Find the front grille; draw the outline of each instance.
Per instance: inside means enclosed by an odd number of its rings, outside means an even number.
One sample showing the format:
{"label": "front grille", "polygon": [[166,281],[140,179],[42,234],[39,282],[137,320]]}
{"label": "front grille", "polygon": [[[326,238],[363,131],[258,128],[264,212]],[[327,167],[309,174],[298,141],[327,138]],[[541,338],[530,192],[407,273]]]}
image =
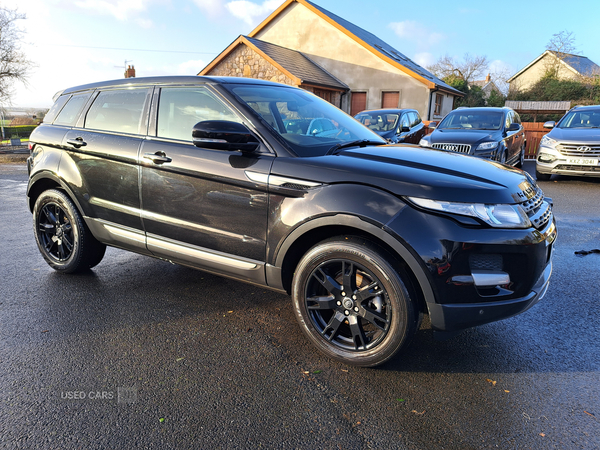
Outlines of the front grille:
{"label": "front grille", "polygon": [[600,145],[596,144],[569,144],[561,143],[556,147],[559,152],[563,155],[569,157],[579,157],[583,158],[592,157],[600,157]]}
{"label": "front grille", "polygon": [[558,165],[553,169],[558,170],[567,170],[571,171],[590,172],[600,172],[600,166],[578,165],[566,165],[562,164],[564,165]]}
{"label": "front grille", "polygon": [[455,152],[468,154],[470,152],[471,146],[466,144],[439,143],[435,143],[431,146],[436,149]]}
{"label": "front grille", "polygon": [[503,260],[502,255],[498,254],[470,254],[469,257],[469,262],[471,270],[481,270],[494,271],[498,272],[503,270]]}
{"label": "front grille", "polygon": [[521,204],[533,225],[537,229],[542,229],[550,220],[552,216],[552,212],[550,204],[544,200],[542,189],[537,188],[535,195],[531,198]]}

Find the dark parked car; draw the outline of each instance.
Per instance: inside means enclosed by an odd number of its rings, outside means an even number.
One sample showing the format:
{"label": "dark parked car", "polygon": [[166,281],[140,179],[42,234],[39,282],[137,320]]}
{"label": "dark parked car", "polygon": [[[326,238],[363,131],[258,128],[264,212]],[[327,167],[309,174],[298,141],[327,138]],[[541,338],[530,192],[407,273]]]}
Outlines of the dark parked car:
{"label": "dark parked car", "polygon": [[[546,293],[552,268],[551,257],[556,231],[551,205],[528,174],[475,158],[413,146],[387,146],[383,139],[326,101],[303,90],[258,79],[195,77],[125,79],[70,88],[58,94],[43,123],[32,133],[27,194],[39,250],[50,266],[61,273],[86,271],[101,262],[107,245],[193,267],[290,294],[299,325],[313,344],[330,357],[353,365],[372,366],[385,362],[406,345],[416,333],[423,313],[429,313],[434,333],[444,335],[518,314],[534,305]],[[290,133],[291,122],[309,123],[321,118],[336,126],[336,133]]]}
{"label": "dark parked car", "polygon": [[422,121],[418,111],[411,109],[383,109],[379,110],[371,110],[363,111],[355,115],[355,119],[391,143],[409,143],[418,144],[421,138],[425,135],[427,130]]}
{"label": "dark parked car", "polygon": [[477,108],[459,108],[451,112],[436,126],[434,132],[420,140],[420,145],[448,151],[457,152],[521,167],[524,161],[526,141],[525,134],[519,115],[512,108],[479,107]]}
{"label": "dark parked car", "polygon": [[593,106],[579,106],[572,109],[556,124],[552,121],[544,123],[544,127],[553,129],[541,139],[536,160],[536,175],[538,180],[548,180],[552,174],[559,174],[581,176],[600,176],[600,105]]}

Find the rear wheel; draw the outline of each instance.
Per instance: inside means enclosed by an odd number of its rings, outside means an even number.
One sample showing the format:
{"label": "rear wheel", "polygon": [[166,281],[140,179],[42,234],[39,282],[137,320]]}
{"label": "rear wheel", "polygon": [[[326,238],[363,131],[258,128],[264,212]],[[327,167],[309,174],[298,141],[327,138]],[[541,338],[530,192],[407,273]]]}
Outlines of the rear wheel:
{"label": "rear wheel", "polygon": [[43,192],[35,202],[33,214],[33,222],[36,242],[41,253],[48,264],[57,271],[65,273],[73,273],[87,270],[99,263],[105,254],[106,246],[96,240],[87,227],[76,207],[67,195],[60,191],[54,189]]}
{"label": "rear wheel", "polygon": [[292,294],[295,314],[302,329],[315,346],[329,357],[355,366],[375,366],[388,360],[398,351],[409,343],[417,330],[420,317],[414,303],[398,270],[398,264],[384,251],[370,242],[356,237],[340,237],[320,243],[307,252],[298,265],[294,276]]}
{"label": "rear wheel", "polygon": [[517,161],[517,166],[518,168],[522,168],[524,167],[525,157],[525,143],[520,150],[519,159],[518,163]]}

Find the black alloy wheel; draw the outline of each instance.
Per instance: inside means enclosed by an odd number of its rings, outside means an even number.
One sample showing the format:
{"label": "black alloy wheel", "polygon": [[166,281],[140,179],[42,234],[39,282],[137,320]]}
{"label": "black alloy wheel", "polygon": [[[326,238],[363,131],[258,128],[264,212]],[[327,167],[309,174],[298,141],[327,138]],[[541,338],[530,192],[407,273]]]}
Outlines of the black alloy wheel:
{"label": "black alloy wheel", "polygon": [[316,245],[304,256],[299,264],[294,278],[292,295],[296,316],[303,330],[317,347],[330,357],[352,365],[373,366],[385,362],[404,346],[408,344],[418,328],[419,316],[404,284],[390,257],[368,241],[357,238],[339,238]]}
{"label": "black alloy wheel", "polygon": [[81,272],[97,265],[102,259],[105,253],[106,246],[96,240],[89,230],[75,206],[66,194],[61,191],[52,189],[44,192],[40,195],[35,204],[33,214],[33,219],[36,242],[41,253],[48,264],[56,270],[65,273]]}

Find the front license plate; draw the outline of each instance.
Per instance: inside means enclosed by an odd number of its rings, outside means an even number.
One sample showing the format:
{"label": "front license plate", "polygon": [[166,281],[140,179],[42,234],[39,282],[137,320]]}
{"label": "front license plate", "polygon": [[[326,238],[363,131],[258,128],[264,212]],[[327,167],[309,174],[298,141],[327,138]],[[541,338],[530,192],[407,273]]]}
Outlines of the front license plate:
{"label": "front license plate", "polygon": [[599,159],[597,158],[570,158],[566,160],[568,164],[580,165],[584,165],[595,166],[599,164]]}

